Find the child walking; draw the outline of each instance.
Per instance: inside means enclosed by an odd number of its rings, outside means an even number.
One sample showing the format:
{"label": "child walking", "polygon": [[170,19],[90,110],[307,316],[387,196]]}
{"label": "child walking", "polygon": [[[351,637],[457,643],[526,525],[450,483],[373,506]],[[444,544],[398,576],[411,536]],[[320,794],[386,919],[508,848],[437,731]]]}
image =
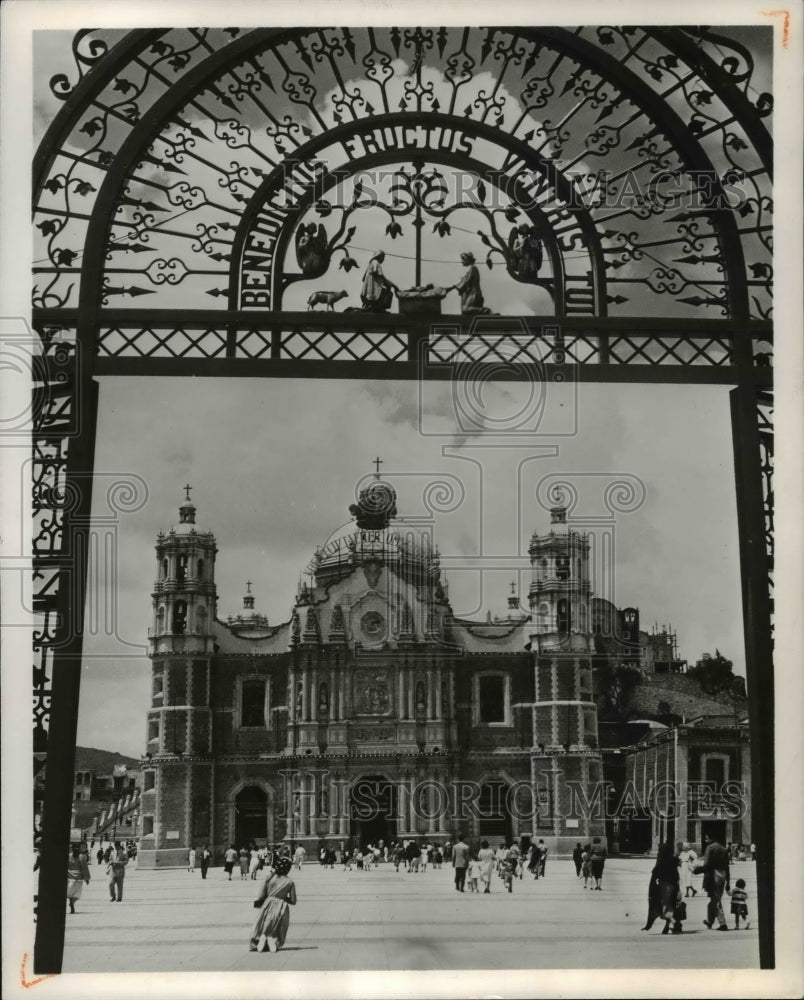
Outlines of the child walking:
{"label": "child walking", "polygon": [[730,891],[731,901],[731,912],[735,917],[735,929],[739,929],[741,917],[745,919],[745,928],[748,929],[750,925],[748,921],[747,897],[746,884],[744,879],[737,879],[734,888]]}
{"label": "child walking", "polygon": [[584,890],[588,888],[588,881],[591,875],[591,862],[589,844],[583,848],[581,859],[581,874],[584,881],[583,886]]}
{"label": "child walking", "polygon": [[481,866],[479,861],[475,858],[470,860],[468,868],[468,877],[470,892],[479,893],[479,885],[478,885],[481,874]]}

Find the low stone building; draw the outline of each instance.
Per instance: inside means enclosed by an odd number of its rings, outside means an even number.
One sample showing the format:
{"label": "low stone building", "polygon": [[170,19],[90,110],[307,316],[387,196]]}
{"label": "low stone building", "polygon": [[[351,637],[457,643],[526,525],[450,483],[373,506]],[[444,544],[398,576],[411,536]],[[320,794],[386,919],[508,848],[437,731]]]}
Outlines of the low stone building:
{"label": "low stone building", "polygon": [[673,727],[666,727],[654,722],[646,725],[644,733],[636,744],[621,749],[623,786],[615,790],[619,808],[619,833],[621,849],[638,853],[656,850],[662,840],[685,841],[701,847],[706,834],[724,843],[748,844],[752,841],[750,745],[747,717],[737,714],[722,714],[695,718]]}

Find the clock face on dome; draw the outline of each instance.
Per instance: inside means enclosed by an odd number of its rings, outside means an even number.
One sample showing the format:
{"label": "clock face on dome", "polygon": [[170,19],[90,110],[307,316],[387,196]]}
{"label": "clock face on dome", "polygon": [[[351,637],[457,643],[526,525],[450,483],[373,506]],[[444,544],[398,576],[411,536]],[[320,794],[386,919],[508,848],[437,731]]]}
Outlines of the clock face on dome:
{"label": "clock face on dome", "polygon": [[374,611],[370,611],[363,615],[361,622],[361,627],[364,633],[370,637],[376,637],[382,634],[385,628],[385,619],[381,613]]}

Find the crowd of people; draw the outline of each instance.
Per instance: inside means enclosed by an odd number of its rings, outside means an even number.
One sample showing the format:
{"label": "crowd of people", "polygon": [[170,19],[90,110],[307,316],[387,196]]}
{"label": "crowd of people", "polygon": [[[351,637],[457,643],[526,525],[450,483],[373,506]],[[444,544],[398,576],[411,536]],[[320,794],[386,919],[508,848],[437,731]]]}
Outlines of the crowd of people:
{"label": "crowd of people", "polygon": [[[474,851],[461,836],[455,843],[408,840],[370,842],[364,846],[323,846],[317,858],[322,867],[342,866],[345,871],[370,871],[382,864],[393,865],[395,872],[419,873],[451,863],[456,891],[475,893],[490,893],[496,875],[511,893],[515,880],[531,874],[535,880],[546,877],[549,848],[541,839],[522,850],[514,841],[501,841],[494,849],[485,838]],[[722,844],[707,836],[701,858],[690,843],[665,841],[659,847],[648,885],[648,912],[643,931],[650,931],[658,919],[664,924],[661,934],[681,934],[688,916],[686,900],[698,896],[697,877],[702,876],[701,889],[707,900],[705,927],[728,931],[722,896],[728,895],[735,929],[750,927],[746,881],[738,877],[731,886],[731,865],[755,857],[755,845]],[[241,881],[261,879],[261,888],[252,905],[261,910],[250,937],[250,950],[274,952],[283,946],[290,923],[290,906],[297,904],[296,886],[290,874],[293,867],[300,871],[308,853],[300,843],[292,850],[287,843],[259,846],[253,841],[238,849],[231,843],[225,852],[223,870],[230,881],[237,870]],[[122,901],[126,866],[137,857],[133,842],[100,842],[96,856],[98,865],[105,865],[111,901]],[[583,879],[583,887],[601,890],[607,850],[598,836],[583,846],[578,841],[571,855],[577,879]],[[95,841],[72,846],[68,867],[67,898],[71,914],[91,878],[89,855]],[[187,871],[193,874],[198,866],[204,879],[213,858],[207,845],[189,849]]]}

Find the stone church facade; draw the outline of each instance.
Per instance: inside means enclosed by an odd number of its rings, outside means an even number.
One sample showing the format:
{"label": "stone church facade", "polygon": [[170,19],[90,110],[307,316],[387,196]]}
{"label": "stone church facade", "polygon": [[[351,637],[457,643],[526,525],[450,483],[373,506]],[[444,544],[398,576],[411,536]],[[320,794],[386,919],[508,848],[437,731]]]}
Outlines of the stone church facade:
{"label": "stone church facade", "polygon": [[604,823],[584,809],[602,778],[593,687],[588,538],[568,528],[565,509],[554,508],[548,532],[533,535],[529,551],[533,569],[526,614],[513,594],[506,618],[477,623],[454,616],[441,575],[438,552],[428,534],[397,514],[394,488],[377,475],[350,510],[353,519],[314,554],[310,583],[299,588],[290,620],[275,627],[255,611],[250,586],[241,613],[225,622],[216,617],[215,536],[196,524],[196,509],[188,498],[179,509],[179,522],[156,539],[157,570],[149,644],[153,680],[143,770],[139,865],[145,867],[181,865],[190,846],[208,844],[217,860],[229,844],[296,842],[314,852],[321,846],[419,837],[442,842],[462,834],[471,840],[543,840],[556,851],[571,850],[576,841],[604,835]]}

